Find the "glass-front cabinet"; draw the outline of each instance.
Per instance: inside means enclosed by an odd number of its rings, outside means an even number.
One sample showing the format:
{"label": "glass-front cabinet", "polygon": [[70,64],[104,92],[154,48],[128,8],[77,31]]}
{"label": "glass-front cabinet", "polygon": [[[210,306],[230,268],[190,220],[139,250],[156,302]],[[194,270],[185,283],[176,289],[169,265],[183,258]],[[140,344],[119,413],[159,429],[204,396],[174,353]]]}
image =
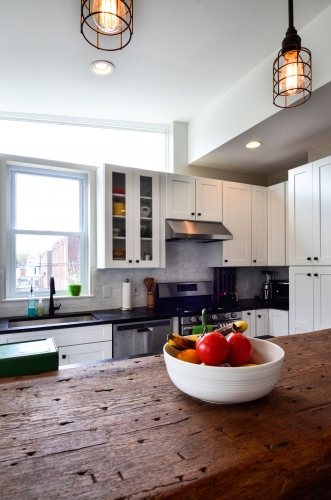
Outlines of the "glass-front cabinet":
{"label": "glass-front cabinet", "polygon": [[105,165],[104,176],[105,189],[104,194],[105,218],[104,222],[105,242],[104,261],[104,265],[100,265],[98,252],[98,267],[139,268],[158,267],[160,262],[159,229],[159,173],[117,166]]}

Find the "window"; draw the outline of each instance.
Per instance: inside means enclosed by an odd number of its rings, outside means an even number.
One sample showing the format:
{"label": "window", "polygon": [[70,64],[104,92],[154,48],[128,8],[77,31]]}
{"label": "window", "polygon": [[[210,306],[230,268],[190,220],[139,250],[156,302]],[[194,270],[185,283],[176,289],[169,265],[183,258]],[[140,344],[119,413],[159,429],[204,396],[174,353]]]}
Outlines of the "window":
{"label": "window", "polygon": [[68,283],[80,283],[82,287],[82,293],[88,293],[87,273],[88,251],[86,197],[87,174],[67,172],[35,168],[10,166],[9,171],[10,196],[9,233],[8,237],[9,297],[15,297],[26,296],[31,284],[39,296],[49,293],[50,276],[54,275],[56,292],[62,294],[68,294]]}

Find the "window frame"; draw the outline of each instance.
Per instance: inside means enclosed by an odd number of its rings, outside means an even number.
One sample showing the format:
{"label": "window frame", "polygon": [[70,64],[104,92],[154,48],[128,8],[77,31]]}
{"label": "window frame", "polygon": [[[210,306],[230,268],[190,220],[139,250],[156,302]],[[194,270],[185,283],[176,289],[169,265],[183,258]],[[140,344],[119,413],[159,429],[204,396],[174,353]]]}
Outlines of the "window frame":
{"label": "window frame", "polygon": [[[7,262],[8,278],[6,281],[6,295],[8,299],[26,298],[26,291],[22,292],[16,291],[16,235],[23,234],[54,236],[80,236],[80,282],[82,286],[81,296],[89,293],[89,241],[88,196],[89,174],[85,172],[60,169],[44,166],[40,167],[35,165],[28,166],[8,163],[7,191],[8,195],[7,240]],[[79,221],[80,231],[73,232],[67,231],[49,231],[18,229],[15,226],[16,209],[15,205],[16,195],[15,183],[16,175],[20,173],[27,175],[35,175],[79,180]],[[41,297],[49,297],[49,290],[38,290],[35,294]],[[66,296],[70,297],[68,290],[55,290],[59,296]]]}

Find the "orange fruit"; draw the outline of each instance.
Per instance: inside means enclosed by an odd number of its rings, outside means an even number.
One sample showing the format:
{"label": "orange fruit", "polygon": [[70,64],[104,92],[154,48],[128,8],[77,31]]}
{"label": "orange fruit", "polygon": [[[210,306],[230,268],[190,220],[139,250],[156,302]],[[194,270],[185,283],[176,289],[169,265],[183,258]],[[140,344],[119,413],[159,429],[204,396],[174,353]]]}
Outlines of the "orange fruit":
{"label": "orange fruit", "polygon": [[201,362],[198,357],[195,349],[186,349],[182,351],[181,351],[177,354],[176,358],[181,360],[184,361],[196,364],[201,364]]}

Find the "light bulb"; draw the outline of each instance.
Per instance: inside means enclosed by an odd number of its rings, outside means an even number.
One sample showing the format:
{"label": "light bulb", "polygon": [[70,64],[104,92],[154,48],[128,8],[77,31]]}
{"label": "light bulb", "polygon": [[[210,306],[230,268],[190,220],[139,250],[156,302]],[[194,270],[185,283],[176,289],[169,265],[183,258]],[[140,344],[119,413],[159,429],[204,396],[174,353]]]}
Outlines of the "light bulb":
{"label": "light bulb", "polygon": [[115,33],[121,31],[122,27],[122,20],[116,16],[125,17],[125,7],[123,3],[119,0],[92,0],[91,5],[91,12],[99,12],[95,14],[94,13],[93,18],[95,23],[100,30],[106,33]]}
{"label": "light bulb", "polygon": [[289,51],[284,54],[285,63],[281,70],[280,89],[280,93],[284,95],[294,95],[300,93],[304,87],[305,81],[304,69],[302,59],[299,55],[297,57],[298,51]]}

